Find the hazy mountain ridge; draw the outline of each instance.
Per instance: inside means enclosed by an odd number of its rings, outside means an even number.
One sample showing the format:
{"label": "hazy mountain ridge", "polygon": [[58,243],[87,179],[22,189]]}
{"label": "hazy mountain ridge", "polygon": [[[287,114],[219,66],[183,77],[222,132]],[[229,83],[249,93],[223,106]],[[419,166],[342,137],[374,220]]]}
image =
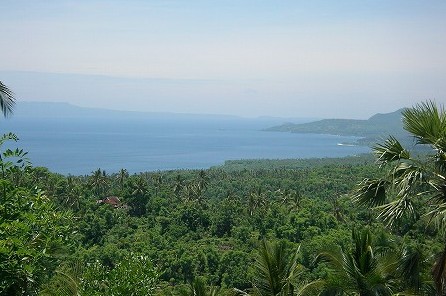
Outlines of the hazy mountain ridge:
{"label": "hazy mountain ridge", "polygon": [[167,121],[183,120],[202,121],[211,121],[215,120],[232,121],[253,121],[264,122],[268,125],[277,124],[286,120],[290,120],[301,123],[305,122],[309,122],[315,119],[301,118],[284,118],[268,116],[262,116],[254,118],[243,117],[235,115],[215,114],[201,114],[185,113],[163,112],[126,111],[122,110],[115,110],[103,108],[82,107],[68,103],[62,102],[35,102],[19,101],[15,108],[12,120],[35,119],[43,118],[48,119],[76,119],[74,120],[83,119],[87,120],[90,119],[102,119],[106,121],[111,120],[144,120],[151,119]]}
{"label": "hazy mountain ridge", "polygon": [[405,109],[401,109],[390,113],[379,113],[372,116],[368,120],[348,119],[327,119],[306,123],[297,124],[295,123],[287,123],[269,128],[264,130],[271,131],[301,133],[331,134],[333,135],[352,136],[361,137],[358,143],[365,144],[375,143],[377,141],[390,135],[405,139],[408,133],[404,131],[401,118],[402,117],[401,112]]}
{"label": "hazy mountain ridge", "polygon": [[103,108],[81,107],[69,103],[59,102],[18,102],[15,109],[14,117],[21,118],[37,118],[41,117],[50,118],[117,118],[131,118],[135,119],[140,118],[166,118],[170,117],[181,118],[208,118],[210,117],[224,119],[232,119],[237,118],[237,116],[225,115],[201,114],[170,113],[168,112],[151,112],[131,111],[115,110]]}

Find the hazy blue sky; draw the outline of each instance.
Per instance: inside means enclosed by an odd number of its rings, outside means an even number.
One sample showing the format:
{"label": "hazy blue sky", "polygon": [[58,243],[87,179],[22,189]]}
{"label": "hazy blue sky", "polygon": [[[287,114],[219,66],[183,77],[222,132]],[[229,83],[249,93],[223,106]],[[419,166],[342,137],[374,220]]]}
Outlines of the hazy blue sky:
{"label": "hazy blue sky", "polygon": [[0,80],[14,89],[19,99],[29,101],[66,101],[82,106],[104,107],[113,109],[199,113],[216,113],[252,116],[264,115],[302,117],[367,117],[377,112],[390,112],[426,99],[446,102],[446,1],[376,0],[372,1],[272,0],[156,0],[134,1],[2,0],[0,24]]}

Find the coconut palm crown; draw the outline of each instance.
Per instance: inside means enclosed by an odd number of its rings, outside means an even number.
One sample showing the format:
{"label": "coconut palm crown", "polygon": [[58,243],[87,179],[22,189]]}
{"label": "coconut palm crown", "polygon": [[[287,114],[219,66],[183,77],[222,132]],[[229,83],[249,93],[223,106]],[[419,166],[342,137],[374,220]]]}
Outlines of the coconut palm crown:
{"label": "coconut palm crown", "polygon": [[393,295],[394,281],[392,274],[397,266],[396,262],[390,255],[382,254],[375,249],[372,242],[371,233],[366,229],[359,231],[353,228],[352,235],[354,246],[351,250],[329,250],[321,253],[317,256],[316,261],[323,261],[327,262],[332,274],[324,283],[321,290],[317,295],[348,295],[371,296],[378,295],[382,296]]}
{"label": "coconut palm crown", "polygon": [[254,273],[252,295],[261,296],[273,295],[288,296],[294,295],[297,291],[296,285],[304,267],[298,263],[298,259],[300,248],[291,254],[287,252],[285,243],[283,241],[273,244],[268,243],[266,240],[262,240],[261,243],[254,266]]}

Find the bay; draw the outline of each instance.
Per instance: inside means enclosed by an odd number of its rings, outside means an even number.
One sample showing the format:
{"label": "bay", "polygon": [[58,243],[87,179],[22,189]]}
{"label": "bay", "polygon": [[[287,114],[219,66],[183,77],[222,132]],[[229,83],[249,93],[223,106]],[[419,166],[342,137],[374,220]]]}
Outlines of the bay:
{"label": "bay", "polygon": [[44,166],[55,172],[67,175],[85,175],[99,168],[109,173],[117,172],[123,167],[131,173],[150,171],[180,169],[200,169],[223,164],[225,160],[254,159],[282,159],[340,157],[370,152],[369,147],[352,145],[339,145],[343,143],[352,143],[357,138],[341,136],[313,134],[298,134],[278,132],[267,132],[261,130],[273,125],[272,120],[232,118],[209,118],[196,119],[186,118],[176,120],[159,118],[151,119],[126,119],[122,120],[85,118],[81,119],[68,118],[55,118],[49,119],[41,118],[10,120],[2,121],[1,132],[15,132],[21,140],[13,145],[29,151],[29,157],[34,166]]}

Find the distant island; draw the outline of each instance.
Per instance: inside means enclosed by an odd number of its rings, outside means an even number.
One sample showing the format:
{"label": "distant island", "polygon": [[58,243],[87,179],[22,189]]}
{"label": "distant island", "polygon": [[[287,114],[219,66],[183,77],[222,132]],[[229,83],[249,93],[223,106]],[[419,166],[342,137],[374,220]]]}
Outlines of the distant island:
{"label": "distant island", "polygon": [[[408,134],[403,128],[401,118],[401,114],[404,109],[397,110],[397,111],[383,114],[379,113],[374,115],[367,120],[347,119],[326,119],[305,123],[287,123],[265,129],[265,131],[301,133],[329,134],[333,135],[350,136],[360,137],[356,144],[367,145],[372,144],[390,135],[393,135],[404,141],[408,141]],[[352,144],[350,143],[339,143],[342,144]]]}

